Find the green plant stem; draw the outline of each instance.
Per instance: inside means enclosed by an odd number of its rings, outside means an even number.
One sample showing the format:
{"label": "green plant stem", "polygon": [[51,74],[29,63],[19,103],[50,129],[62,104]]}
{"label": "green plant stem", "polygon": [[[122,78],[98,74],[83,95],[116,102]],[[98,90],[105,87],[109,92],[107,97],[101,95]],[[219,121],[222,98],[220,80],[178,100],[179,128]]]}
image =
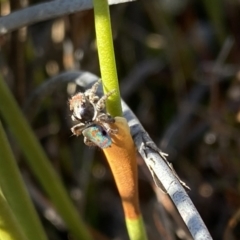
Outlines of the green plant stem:
{"label": "green plant stem", "polygon": [[132,240],[147,240],[147,237],[143,220],[141,216],[137,219],[126,219],[126,223],[129,234],[129,238]]}
{"label": "green plant stem", "polygon": [[91,238],[86,228],[82,222],[79,216],[64,188],[59,177],[54,170],[38,141],[32,131],[29,125],[24,117],[11,93],[0,75],[0,112],[3,117],[11,130],[13,132],[18,143],[26,157],[27,162],[48,195],[70,230],[78,239],[90,240]]}
{"label": "green plant stem", "polygon": [[[100,65],[102,81],[103,81],[103,86],[104,94],[114,89],[116,90],[116,94],[112,95],[107,104],[107,108],[109,113],[114,117],[118,116],[122,116],[122,112],[118,82],[117,75],[113,45],[110,19],[109,8],[107,0],[93,0],[94,5],[95,25],[97,43],[98,53]],[[140,218],[132,220],[126,219],[126,223],[128,230],[129,236],[131,240],[147,240],[145,230],[141,216],[138,217]]]}
{"label": "green plant stem", "polygon": [[109,113],[113,116],[122,116],[122,111],[120,97],[120,93],[119,89],[117,73],[116,68],[115,57],[113,45],[112,35],[110,18],[108,2],[107,0],[93,0],[94,7],[95,25],[97,44],[100,67],[104,93],[106,93],[114,89],[117,91],[108,99],[107,104],[107,108]]}
{"label": "green plant stem", "polygon": [[2,193],[0,189],[0,191],[0,235],[0,239],[3,240],[31,240],[31,239],[26,237],[23,232],[14,215],[12,211]]}
{"label": "green plant stem", "polygon": [[28,239],[46,240],[47,238],[41,225],[36,212],[32,203],[25,188],[24,183],[20,174],[17,167],[16,162],[12,153],[0,120],[0,144],[1,148],[0,155],[0,186],[4,195],[14,214],[16,218],[20,224],[23,231]]}

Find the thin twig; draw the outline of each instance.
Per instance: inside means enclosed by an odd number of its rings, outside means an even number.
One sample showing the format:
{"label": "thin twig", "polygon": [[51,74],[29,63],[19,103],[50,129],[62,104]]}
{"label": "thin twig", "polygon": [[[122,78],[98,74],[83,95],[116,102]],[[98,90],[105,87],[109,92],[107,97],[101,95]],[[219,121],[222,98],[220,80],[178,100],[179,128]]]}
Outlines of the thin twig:
{"label": "thin twig", "polygon": [[[9,32],[20,28],[26,26],[39,22],[46,20],[55,18],[74,13],[80,11],[87,10],[93,8],[92,1],[90,0],[56,0],[32,6],[22,9],[0,18],[0,35],[5,34]],[[108,0],[110,5],[133,1],[135,0]]]}

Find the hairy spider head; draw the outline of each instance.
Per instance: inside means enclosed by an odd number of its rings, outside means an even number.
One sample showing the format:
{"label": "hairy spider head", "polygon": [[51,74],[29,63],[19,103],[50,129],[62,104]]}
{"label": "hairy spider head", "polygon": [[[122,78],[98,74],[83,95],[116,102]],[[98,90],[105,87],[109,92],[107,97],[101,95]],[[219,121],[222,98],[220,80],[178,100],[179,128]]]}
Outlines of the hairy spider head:
{"label": "hairy spider head", "polygon": [[73,120],[77,120],[83,122],[83,123],[87,123],[92,121],[95,113],[95,109],[94,106],[84,94],[85,93],[79,93],[75,95],[69,100],[70,109],[73,113],[72,118]]}

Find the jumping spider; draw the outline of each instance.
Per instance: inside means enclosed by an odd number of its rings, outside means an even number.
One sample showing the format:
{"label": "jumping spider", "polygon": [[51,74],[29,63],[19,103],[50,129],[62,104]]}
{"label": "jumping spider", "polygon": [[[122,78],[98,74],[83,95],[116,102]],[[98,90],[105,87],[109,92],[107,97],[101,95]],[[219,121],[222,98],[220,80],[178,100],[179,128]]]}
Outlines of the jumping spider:
{"label": "jumping spider", "polygon": [[112,95],[116,91],[113,90],[104,95],[100,98],[96,94],[97,89],[101,81],[102,80],[98,80],[91,88],[87,90],[83,93],[80,92],[75,95],[69,100],[70,110],[73,112],[71,117],[73,121],[77,121],[78,123],[70,129],[74,135],[78,136],[82,134],[84,135],[84,143],[89,146],[94,146],[96,145],[102,148],[109,147],[111,144],[111,138],[109,134],[116,134],[118,129],[112,129],[110,124],[115,122],[115,119],[111,115],[106,112],[106,108],[105,104],[108,97]]}

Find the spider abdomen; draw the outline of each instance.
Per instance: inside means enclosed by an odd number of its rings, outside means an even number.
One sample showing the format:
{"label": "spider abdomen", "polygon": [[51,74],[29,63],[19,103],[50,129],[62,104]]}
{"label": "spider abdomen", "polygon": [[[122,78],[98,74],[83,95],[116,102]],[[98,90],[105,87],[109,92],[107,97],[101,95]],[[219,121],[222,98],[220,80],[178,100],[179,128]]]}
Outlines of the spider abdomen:
{"label": "spider abdomen", "polygon": [[82,133],[87,139],[87,140],[91,142],[95,145],[103,149],[104,148],[110,147],[112,143],[111,137],[110,136],[101,126],[97,125],[93,125],[89,127],[85,128]]}

